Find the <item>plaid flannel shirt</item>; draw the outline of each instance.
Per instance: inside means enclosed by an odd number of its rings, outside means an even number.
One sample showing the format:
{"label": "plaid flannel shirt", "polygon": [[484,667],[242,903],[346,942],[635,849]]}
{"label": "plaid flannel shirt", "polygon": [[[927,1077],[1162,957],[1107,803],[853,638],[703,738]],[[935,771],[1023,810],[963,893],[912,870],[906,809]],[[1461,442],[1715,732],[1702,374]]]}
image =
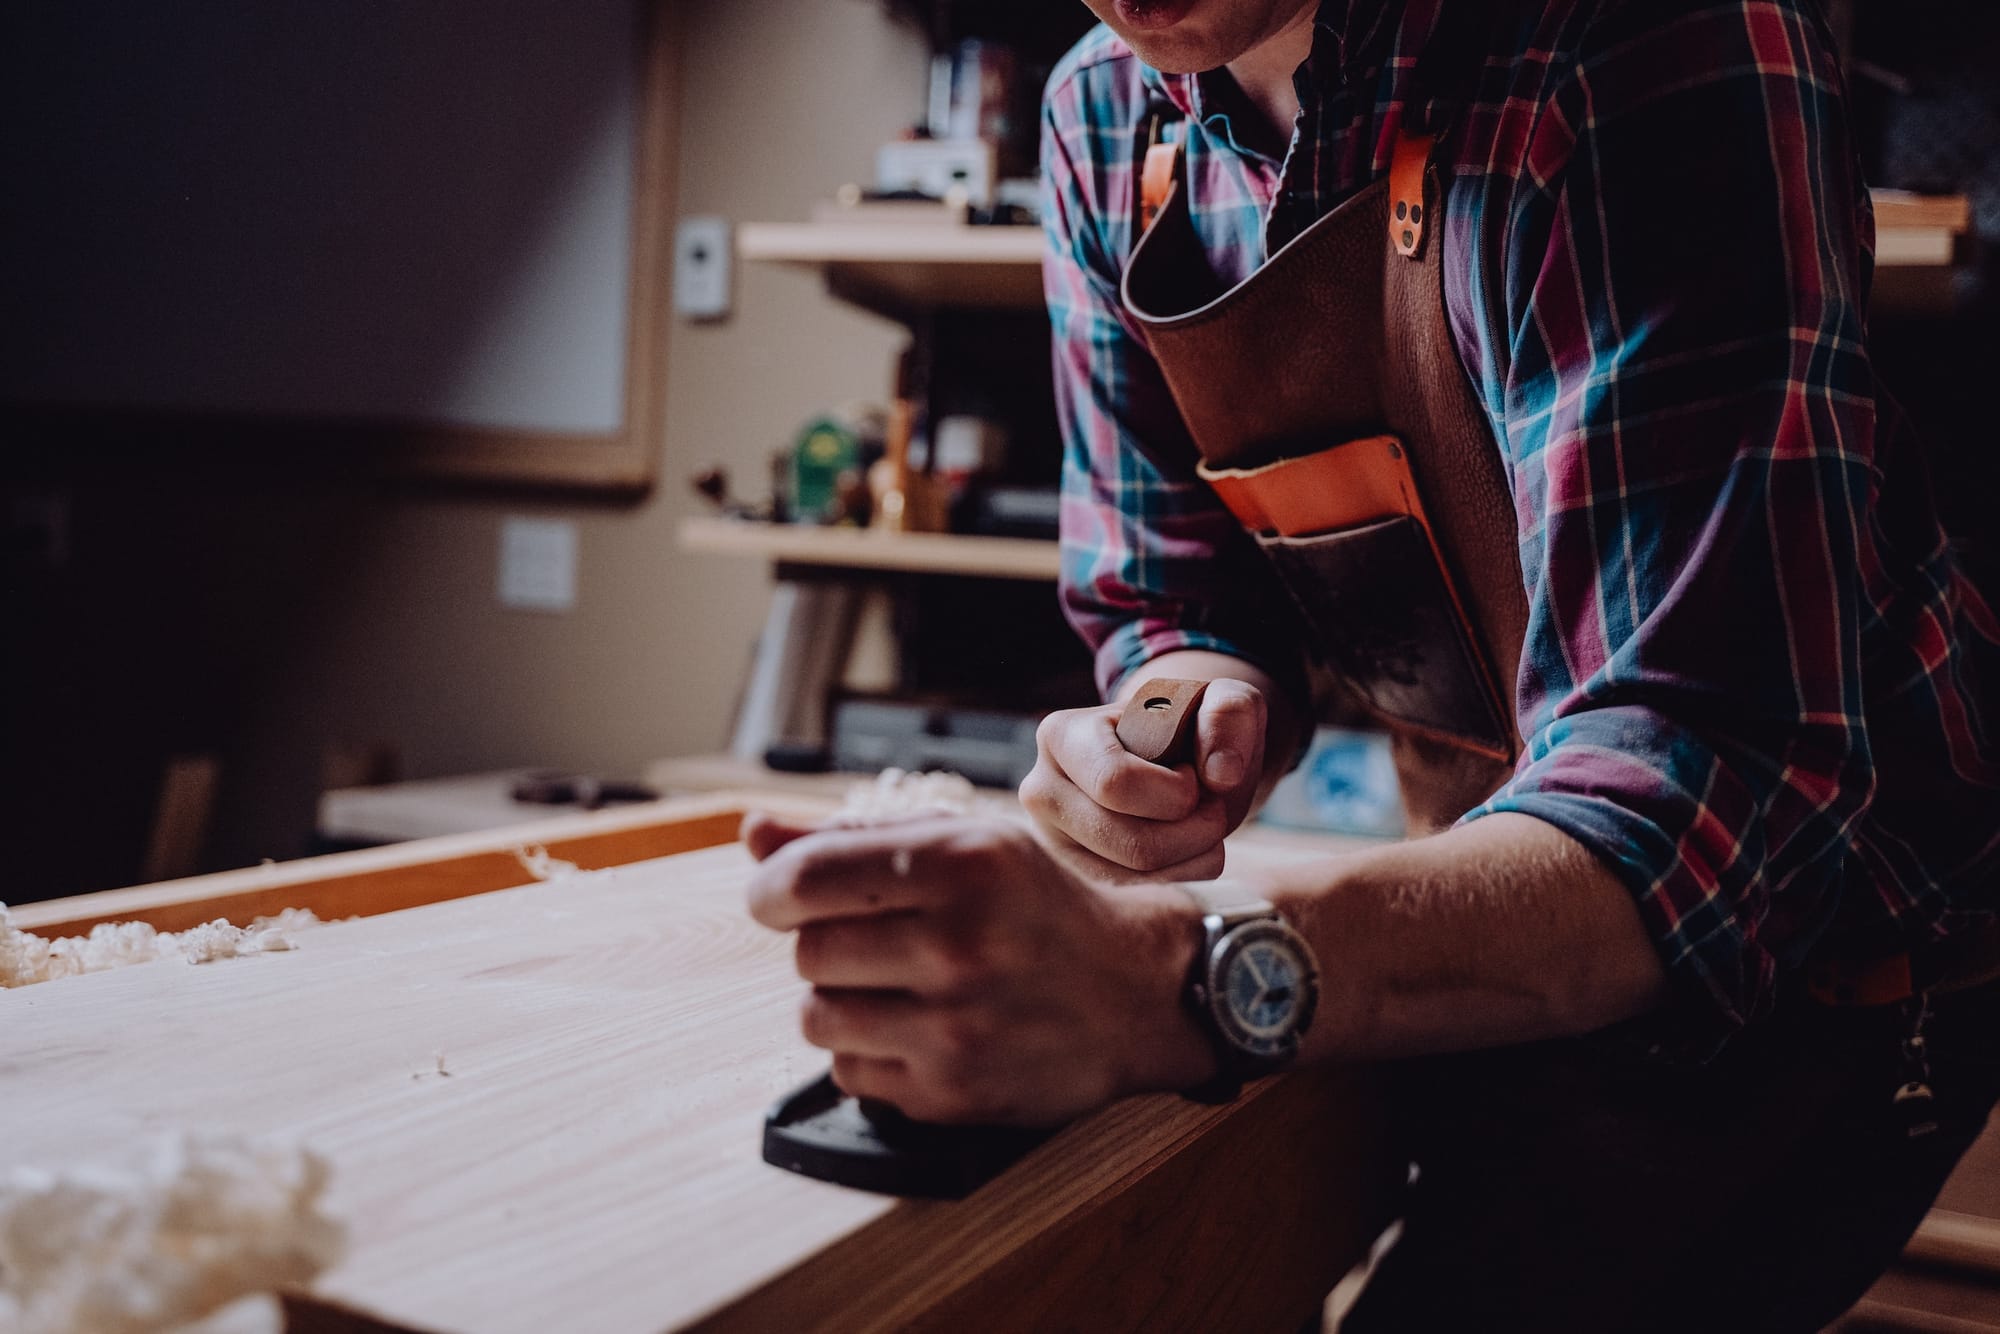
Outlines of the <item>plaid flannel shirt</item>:
{"label": "plaid flannel shirt", "polygon": [[[1469,818],[1509,810],[1546,820],[1587,845],[1628,885],[1682,999],[1669,1018],[1676,1049],[1705,1052],[1773,1006],[1780,978],[1831,930],[1848,947],[1888,949],[1940,935],[1995,905],[2000,756],[1979,704],[2000,677],[2000,629],[1949,553],[1909,431],[1876,382],[1863,338],[1874,230],[1847,127],[1836,57],[1813,0],[1502,2],[1457,114],[1442,241],[1448,314],[1458,349],[1507,459],[1531,615],[1514,704],[1527,748],[1510,782]],[[1045,95],[1046,279],[1065,452],[1062,594],[1068,616],[1096,651],[1102,689],[1174,648],[1208,647],[1261,665],[1296,690],[1301,650],[1284,596],[1235,522],[1193,472],[1196,454],[1142,336],[1119,306],[1118,278],[1137,238],[1135,169],[1150,105],[1162,95],[1178,109],[1196,228],[1219,275],[1240,281],[1287,239],[1387,170],[1398,126],[1415,113],[1410,76],[1446,0],[1324,0],[1311,58],[1295,79],[1303,107],[1289,144],[1276,142],[1227,73],[1162,77],[1103,27],[1086,36],[1054,72]]]}

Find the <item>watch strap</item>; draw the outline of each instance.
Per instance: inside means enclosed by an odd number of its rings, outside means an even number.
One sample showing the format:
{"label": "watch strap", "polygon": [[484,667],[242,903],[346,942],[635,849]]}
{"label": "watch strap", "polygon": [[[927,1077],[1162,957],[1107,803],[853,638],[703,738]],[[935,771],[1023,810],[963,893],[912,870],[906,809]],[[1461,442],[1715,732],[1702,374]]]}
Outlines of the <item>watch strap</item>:
{"label": "watch strap", "polygon": [[1176,886],[1201,908],[1205,918],[1216,917],[1221,919],[1225,928],[1245,921],[1276,915],[1276,907],[1242,882],[1224,880],[1200,883],[1181,883]]}
{"label": "watch strap", "polygon": [[1222,1039],[1208,1005],[1208,964],[1215,945],[1228,930],[1246,921],[1277,917],[1276,907],[1242,882],[1220,880],[1196,883],[1180,882],[1177,886],[1203,911],[1203,929],[1184,999],[1217,1056],[1217,1073],[1182,1092],[1182,1097],[1207,1105],[1227,1104],[1240,1095],[1246,1068],[1241,1054]]}

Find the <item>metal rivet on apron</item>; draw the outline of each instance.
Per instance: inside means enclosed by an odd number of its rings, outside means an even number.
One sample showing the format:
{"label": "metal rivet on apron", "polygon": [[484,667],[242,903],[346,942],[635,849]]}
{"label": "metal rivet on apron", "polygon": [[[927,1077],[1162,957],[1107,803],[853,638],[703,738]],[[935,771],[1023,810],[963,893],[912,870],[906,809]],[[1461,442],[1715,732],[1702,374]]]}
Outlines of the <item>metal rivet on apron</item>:
{"label": "metal rivet on apron", "polygon": [[1422,206],[1419,204],[1410,206],[1409,215],[1409,220],[1414,224],[1421,224],[1423,220],[1423,213]]}
{"label": "metal rivet on apron", "polygon": [[1407,248],[1413,248],[1415,244],[1415,235],[1413,231],[1406,229],[1402,233],[1402,245]]}
{"label": "metal rivet on apron", "polygon": [[1409,218],[1409,208],[1407,201],[1399,200],[1396,205],[1396,216],[1399,222]]}

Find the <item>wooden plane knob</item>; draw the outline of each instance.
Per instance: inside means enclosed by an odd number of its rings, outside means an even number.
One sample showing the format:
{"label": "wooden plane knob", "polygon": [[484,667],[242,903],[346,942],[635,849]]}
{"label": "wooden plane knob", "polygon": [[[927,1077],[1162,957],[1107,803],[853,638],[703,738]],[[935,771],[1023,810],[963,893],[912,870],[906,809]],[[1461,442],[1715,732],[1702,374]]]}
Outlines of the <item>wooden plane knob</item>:
{"label": "wooden plane knob", "polygon": [[1194,762],[1196,749],[1196,721],[1199,703],[1208,683],[1204,681],[1164,678],[1150,679],[1128,698],[1115,731],[1127,751],[1147,761],[1169,767]]}

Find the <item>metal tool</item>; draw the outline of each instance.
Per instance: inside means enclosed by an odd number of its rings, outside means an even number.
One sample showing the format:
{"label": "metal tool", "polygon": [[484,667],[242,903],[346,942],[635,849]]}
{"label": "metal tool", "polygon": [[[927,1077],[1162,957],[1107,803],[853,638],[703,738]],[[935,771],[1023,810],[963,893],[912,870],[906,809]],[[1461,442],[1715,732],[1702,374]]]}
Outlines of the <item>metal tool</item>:
{"label": "metal tool", "polygon": [[[913,1121],[889,1104],[842,1095],[829,1073],[787,1094],[765,1116],[761,1154],[767,1163],[824,1181],[888,1194],[955,1200],[973,1192],[1050,1136],[1053,1130],[987,1126],[942,1126]],[[1151,679],[1130,697],[1116,730],[1123,745],[1143,759],[1171,767],[1195,758],[1195,713],[1207,682]]]}

